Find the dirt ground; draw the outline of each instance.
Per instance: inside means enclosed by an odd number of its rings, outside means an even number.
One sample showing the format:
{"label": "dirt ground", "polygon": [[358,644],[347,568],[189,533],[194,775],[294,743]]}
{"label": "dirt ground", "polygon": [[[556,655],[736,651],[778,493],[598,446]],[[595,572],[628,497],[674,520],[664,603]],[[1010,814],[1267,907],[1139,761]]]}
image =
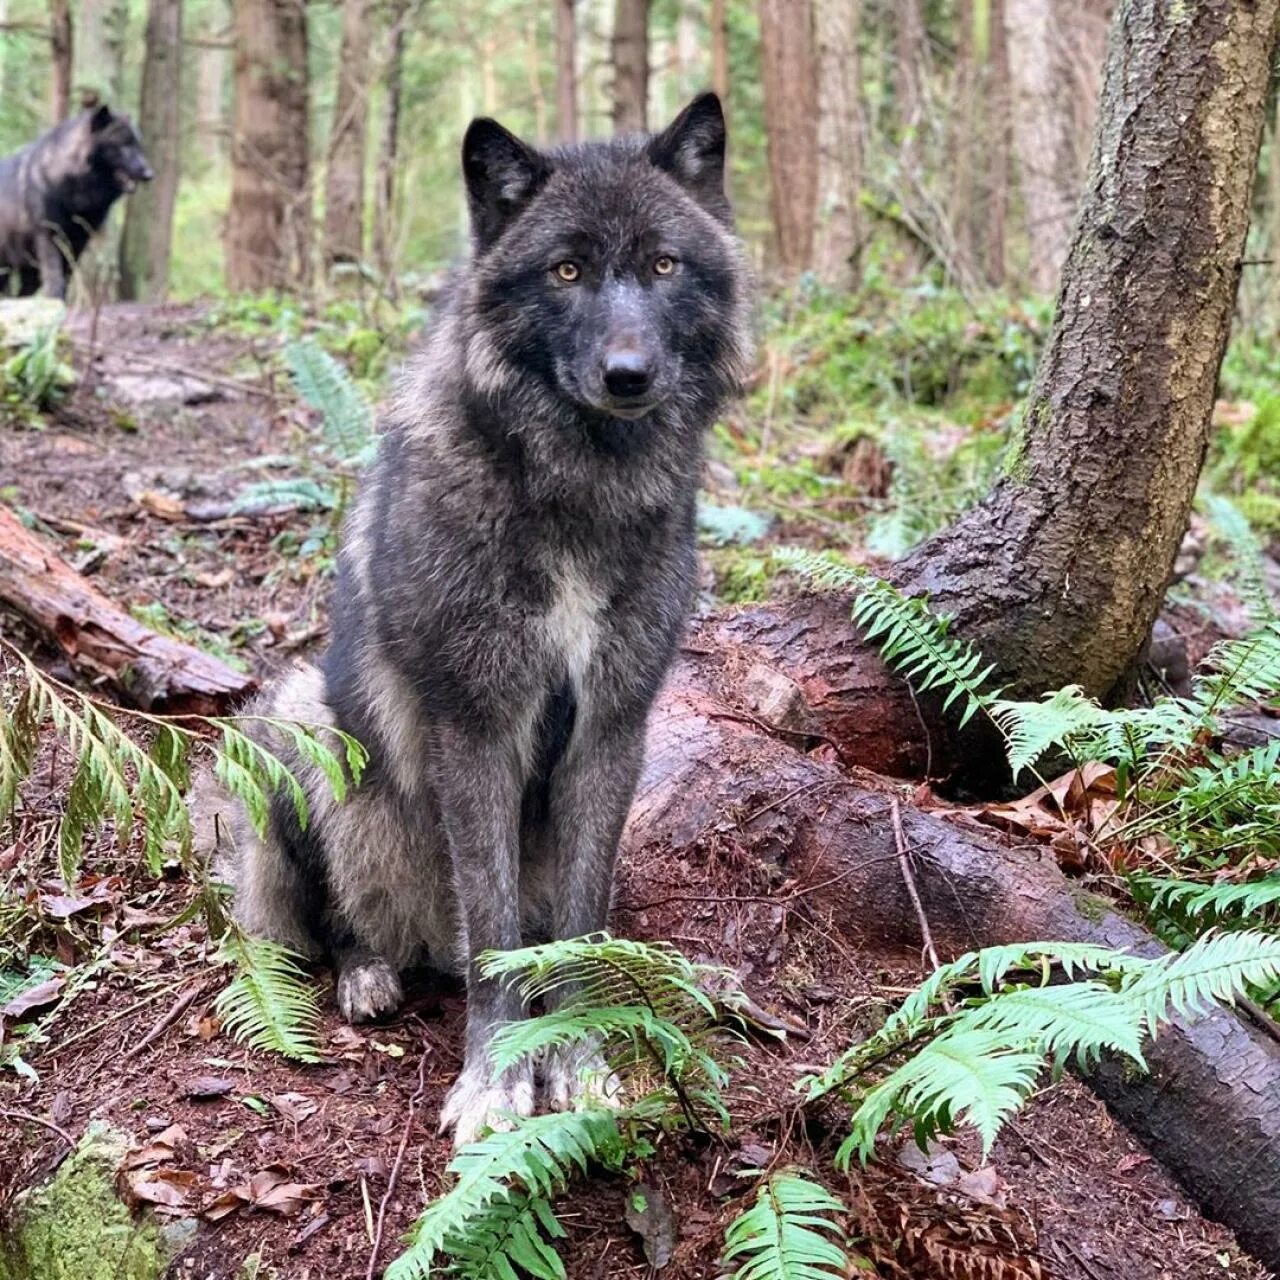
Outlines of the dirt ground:
{"label": "dirt ground", "polygon": [[[0,1206],[51,1172],[90,1119],[106,1119],[131,1134],[138,1149],[162,1140],[179,1201],[155,1212],[203,1219],[193,1245],[172,1266],[179,1277],[231,1280],[254,1252],[284,1280],[359,1280],[387,1263],[425,1199],[441,1190],[449,1146],[434,1132],[439,1103],[460,1064],[464,1006],[458,989],[426,974],[411,983],[404,1012],[385,1026],[355,1031],[340,1022],[323,980],[325,1063],[305,1068],[243,1049],[222,1035],[209,1008],[224,978],[198,919],[167,928],[196,892],[181,874],[156,882],[106,839],[89,852],[78,908],[35,862],[55,826],[64,764],[48,752],[10,831],[0,835],[0,874],[26,876],[30,897],[47,915],[41,941],[89,979],[48,1020],[49,1043],[31,1056],[39,1084],[0,1075]],[[739,1169],[800,1163],[821,1174],[851,1207],[849,1225],[885,1277],[1052,1277],[1056,1280],[1259,1280],[1268,1273],[1243,1254],[1228,1231],[1205,1219],[1086,1089],[1070,1078],[1050,1084],[1003,1135],[984,1168],[972,1141],[957,1138],[925,1161],[900,1141],[883,1141],[880,1161],[845,1181],[830,1166],[844,1118],[838,1107],[807,1118],[796,1109],[791,1083],[872,1026],[921,976],[919,957],[851,946],[787,872],[734,856],[731,837],[693,859],[650,852],[623,865],[613,928],[624,935],[671,941],[692,958],[729,965],[759,1005],[797,1026],[785,1043],[750,1041],[730,1092],[736,1129],[721,1143],[665,1142],[643,1173],[676,1211],[676,1255],[662,1274],[673,1278],[718,1277],[722,1230],[752,1186]],[[306,452],[309,423],[268,361],[267,340],[211,332],[197,308],[106,309],[91,339],[102,355],[45,431],[0,430],[0,485],[8,502],[32,514],[111,597],[126,605],[163,605],[171,623],[186,620],[264,677],[323,641],[326,580],[315,559],[282,555],[317,519],[304,515],[251,518],[217,513],[236,490],[258,475],[246,462]],[[575,1278],[649,1274],[639,1239],[624,1222],[624,1180],[599,1177],[564,1199],[562,1255]],[[69,680],[73,674],[13,619],[0,618],[0,630]],[[208,1221],[255,1174],[277,1208],[241,1206]],[[375,1261],[376,1219],[402,1150]],[[89,320],[80,319],[76,338],[90,343]]]}

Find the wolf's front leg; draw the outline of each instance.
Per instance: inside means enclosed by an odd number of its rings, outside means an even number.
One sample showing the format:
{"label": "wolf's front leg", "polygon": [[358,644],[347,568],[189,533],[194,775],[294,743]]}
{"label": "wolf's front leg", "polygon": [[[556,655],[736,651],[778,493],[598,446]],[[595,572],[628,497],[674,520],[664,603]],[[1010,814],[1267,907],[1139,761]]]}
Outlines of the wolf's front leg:
{"label": "wolf's front leg", "polygon": [[[552,789],[551,815],[557,862],[557,894],[552,925],[555,938],[572,938],[606,929],[611,901],[617,848],[638,780],[643,757],[644,720],[624,730],[595,735],[588,726],[558,770]],[[544,1068],[544,1087],[548,1104],[559,1111],[584,1102],[614,1104],[618,1101],[619,1086],[597,1049],[580,1046],[550,1054]],[[562,987],[558,994],[561,999],[571,992]]]}
{"label": "wolf's front leg", "polygon": [[52,234],[42,230],[36,237],[37,257],[41,278],[42,290],[45,296],[57,299],[65,299],[67,287],[66,272],[66,261],[61,247]]}
{"label": "wolf's front leg", "polygon": [[527,1063],[500,1075],[493,1070],[488,1049],[495,1029],[523,1015],[521,1000],[508,983],[482,979],[476,958],[488,949],[512,949],[521,946],[519,919],[519,816],[523,777],[514,745],[459,730],[444,731],[436,784],[451,859],[467,988],[466,1046],[462,1072],[448,1093],[440,1115],[441,1131],[453,1127],[457,1147],[475,1140],[484,1127],[501,1125],[504,1113],[529,1116],[533,1108],[533,1072]]}

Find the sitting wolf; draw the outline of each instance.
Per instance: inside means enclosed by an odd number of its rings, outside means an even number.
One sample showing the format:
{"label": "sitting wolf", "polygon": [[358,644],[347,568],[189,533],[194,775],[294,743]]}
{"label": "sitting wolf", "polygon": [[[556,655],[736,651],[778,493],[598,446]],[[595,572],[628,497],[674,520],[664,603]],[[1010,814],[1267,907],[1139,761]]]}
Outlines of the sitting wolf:
{"label": "sitting wolf", "polygon": [[[531,1067],[496,1076],[486,1051],[495,1028],[523,1013],[515,992],[478,974],[480,952],[601,930],[608,920],[615,853],[641,765],[646,718],[690,609],[695,583],[695,505],[706,429],[749,368],[751,288],[724,192],[725,124],[718,98],[699,97],[663,132],[538,152],[488,118],[471,123],[461,151],[474,240],[470,263],[458,273],[385,421],[378,454],[346,527],[332,612],[332,640],[320,668],[299,669],[265,700],[267,714],[338,726],[363,741],[371,755],[365,781],[341,807],[306,762],[290,761],[309,793],[311,819],[303,831],[287,798],[276,797],[268,840],[238,831],[237,915],[249,930],[334,960],[340,1009],[353,1022],[389,1013],[401,1002],[400,970],[419,958],[466,975],[468,1009],[465,1062],[440,1115],[461,1146],[501,1113],[530,1114],[535,1100]],[[546,1102],[564,1108],[585,1086],[581,1054],[543,1063]]]}
{"label": "sitting wolf", "polygon": [[78,260],[92,235],[102,227],[114,201],[155,176],[143,151],[141,138],[129,119],[100,104],[71,117],[14,154],[0,159],[0,295],[29,296],[41,289],[50,297],[65,298],[69,270]]}

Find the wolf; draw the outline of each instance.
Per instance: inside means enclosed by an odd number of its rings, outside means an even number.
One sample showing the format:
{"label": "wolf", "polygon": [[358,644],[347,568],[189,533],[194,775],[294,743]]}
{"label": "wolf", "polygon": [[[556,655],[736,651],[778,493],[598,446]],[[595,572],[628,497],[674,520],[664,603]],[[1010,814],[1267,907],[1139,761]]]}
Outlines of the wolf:
{"label": "wolf", "polygon": [[[726,131],[720,101],[710,94],[695,99],[664,132],[539,151],[488,118],[471,123],[461,149],[473,244],[385,417],[377,454],[346,525],[331,609],[331,641],[320,665],[299,668],[266,698],[265,714],[344,729],[370,753],[363,782],[341,806],[306,761],[289,758],[311,804],[305,830],[287,798],[274,801],[266,840],[239,826],[236,912],[246,929],[334,963],[338,1006],[349,1021],[378,1019],[401,1003],[400,970],[421,961],[465,977],[468,1015],[463,1066],[442,1107],[441,1124],[461,1146],[506,1114],[531,1114],[536,1077],[526,1064],[499,1076],[487,1054],[494,1030],[524,1014],[517,993],[479,973],[481,952],[598,931],[607,924],[617,846],[640,771],[647,714],[677,645],[695,591],[695,505],[708,426],[750,369],[752,286],[724,190]],[[589,1088],[590,1054],[554,1054],[539,1070],[544,1102],[563,1109]]]}
{"label": "wolf", "polygon": [[0,295],[29,296],[41,289],[51,297],[65,298],[69,267],[75,265],[92,235],[102,227],[113,204],[140,182],[152,181],[154,173],[144,152],[141,137],[128,117],[113,113],[107,105],[97,105],[67,119],[18,152],[0,159]]}

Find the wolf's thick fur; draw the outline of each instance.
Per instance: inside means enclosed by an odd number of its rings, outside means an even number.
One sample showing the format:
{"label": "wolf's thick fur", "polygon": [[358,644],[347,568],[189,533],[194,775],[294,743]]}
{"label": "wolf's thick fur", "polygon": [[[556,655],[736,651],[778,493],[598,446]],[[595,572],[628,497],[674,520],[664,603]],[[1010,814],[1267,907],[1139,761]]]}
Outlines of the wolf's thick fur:
{"label": "wolf's thick fur", "polygon": [[[606,926],[616,848],[641,765],[645,721],[690,607],[695,581],[695,503],[707,426],[748,369],[750,287],[723,192],[724,122],[717,98],[698,98],[665,133],[537,153],[491,121],[473,122],[462,148],[475,243],[387,417],[378,455],[347,524],[332,615],[332,642],[320,669],[301,668],[268,699],[270,714],[341,726],[370,749],[368,778],[341,807],[320,778],[295,761],[311,798],[311,819],[304,833],[285,799],[276,803],[268,841],[242,830],[237,912],[247,928],[315,954],[328,951],[336,965],[339,1002],[348,1019],[372,1019],[400,1003],[399,970],[421,957],[467,977],[467,1060],[441,1115],[464,1143],[497,1111],[530,1112],[534,1079],[527,1068],[496,1079],[485,1052],[495,1025],[522,1015],[516,995],[477,976],[476,955],[538,937],[574,937]],[[576,1058],[547,1063],[544,1085],[551,1105],[566,1105],[580,1089]]]}
{"label": "wolf's thick fur", "polygon": [[42,287],[48,296],[65,297],[69,268],[76,263],[92,235],[101,228],[114,202],[137,184],[154,176],[145,156],[140,137],[130,120],[104,106],[92,107],[68,119],[19,151],[0,160],[0,294],[32,295]]}

